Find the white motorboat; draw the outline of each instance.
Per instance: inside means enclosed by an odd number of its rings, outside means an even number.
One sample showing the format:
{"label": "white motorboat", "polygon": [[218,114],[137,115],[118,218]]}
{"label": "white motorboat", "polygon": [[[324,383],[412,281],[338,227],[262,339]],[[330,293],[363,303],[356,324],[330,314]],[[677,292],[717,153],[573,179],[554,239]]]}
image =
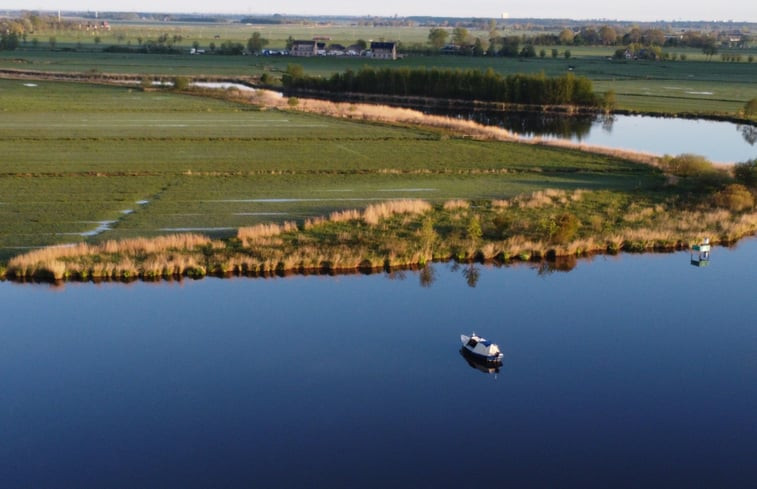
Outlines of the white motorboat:
{"label": "white motorboat", "polygon": [[498,345],[489,341],[473,333],[469,336],[462,333],[460,337],[463,345],[463,351],[477,359],[489,362],[501,362],[503,355],[498,346]]}

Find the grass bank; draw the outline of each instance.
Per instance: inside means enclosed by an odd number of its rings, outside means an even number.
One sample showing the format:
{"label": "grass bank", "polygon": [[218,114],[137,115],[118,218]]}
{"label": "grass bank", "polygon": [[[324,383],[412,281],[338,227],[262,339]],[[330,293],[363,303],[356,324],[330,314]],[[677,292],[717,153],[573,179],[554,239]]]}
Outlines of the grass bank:
{"label": "grass bank", "polygon": [[302,223],[264,224],[239,229],[235,237],[221,240],[195,234],[183,234],[150,239],[137,239],[41,249],[11,259],[5,273],[7,278],[18,280],[152,280],[185,276],[198,278],[209,274],[221,276],[232,274],[258,276],[292,273],[346,273],[422,266],[432,261],[528,261],[627,251],[669,250],[687,248],[707,237],[715,244],[732,242],[757,230],[757,211],[736,212],[720,207],[651,195],[623,194],[617,192],[548,189],[510,199],[478,201],[451,200],[439,205],[417,200],[393,201],[371,205],[366,208],[340,211]]}
{"label": "grass bank", "polygon": [[[604,252],[684,248],[704,238],[726,243],[755,232],[754,196],[748,189],[728,189],[733,177],[695,158],[672,159],[555,141],[520,141],[507,131],[404,109],[286,98],[265,92],[225,92],[222,99],[187,94],[74,84],[0,82],[0,89],[15,95],[4,99],[4,131],[0,143],[7,160],[0,178],[0,216],[6,250],[60,243],[64,245],[10,255],[4,275],[14,279],[125,279],[207,275],[336,272],[419,266],[434,260],[530,260]],[[46,235],[50,242],[30,241]],[[85,97],[89,89],[99,97]]]}

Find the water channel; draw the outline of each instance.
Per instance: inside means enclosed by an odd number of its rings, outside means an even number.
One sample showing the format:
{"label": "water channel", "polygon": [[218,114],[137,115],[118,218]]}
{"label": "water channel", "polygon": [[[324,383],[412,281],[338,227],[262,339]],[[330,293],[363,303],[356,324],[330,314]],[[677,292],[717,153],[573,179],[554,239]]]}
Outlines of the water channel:
{"label": "water channel", "polygon": [[478,111],[465,113],[444,111],[444,115],[475,120],[484,124],[500,126],[524,137],[560,138],[582,143],[650,153],[676,155],[687,153],[702,155],[715,162],[724,163],[742,162],[757,158],[757,127],[729,122],[698,119],[686,119],[631,115],[592,115],[566,116],[562,114],[534,113],[516,113]]}
{"label": "water channel", "polygon": [[[368,275],[186,280],[180,282],[41,285],[0,282],[3,310],[0,329],[0,480],[5,488],[118,487],[430,488],[487,485],[524,488],[753,487],[757,479],[757,310],[754,281],[757,241],[751,238],[732,248],[714,248],[708,267],[682,253],[600,256],[559,267],[524,264],[504,267],[437,264],[426,271]],[[459,335],[474,330],[501,345],[505,360],[497,373],[474,368],[459,354]]]}

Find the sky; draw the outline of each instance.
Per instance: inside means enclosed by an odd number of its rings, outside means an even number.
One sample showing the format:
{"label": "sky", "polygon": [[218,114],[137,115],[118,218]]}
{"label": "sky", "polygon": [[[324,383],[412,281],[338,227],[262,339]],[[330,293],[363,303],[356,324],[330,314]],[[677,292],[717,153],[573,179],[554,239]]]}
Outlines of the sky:
{"label": "sky", "polygon": [[727,20],[757,22],[757,7],[753,0],[733,0],[725,4],[686,0],[637,0],[625,2],[609,2],[605,0],[576,0],[572,2],[561,0],[544,0],[536,2],[497,2],[490,0],[470,0],[462,2],[458,0],[384,0],[380,2],[351,2],[347,0],[282,0],[271,2],[236,0],[227,0],[223,2],[212,2],[205,0],[102,0],[3,0],[1,10],[9,9],[112,11],[176,12],[262,14],[337,15],[411,16],[421,15],[465,17],[501,18],[505,13],[511,18],[556,18],[652,21],[657,20]]}

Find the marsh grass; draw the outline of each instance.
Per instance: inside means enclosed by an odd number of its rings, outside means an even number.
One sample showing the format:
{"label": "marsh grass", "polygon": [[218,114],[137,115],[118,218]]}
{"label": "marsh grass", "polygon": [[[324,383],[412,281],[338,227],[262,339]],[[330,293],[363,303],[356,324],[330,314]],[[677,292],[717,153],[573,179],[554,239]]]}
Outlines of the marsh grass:
{"label": "marsh grass", "polygon": [[[432,260],[483,261],[538,260],[624,251],[685,249],[707,237],[714,243],[728,243],[757,231],[757,211],[738,211],[701,204],[682,208],[679,203],[640,199],[620,213],[611,209],[624,208],[621,201],[609,206],[606,192],[585,190],[577,192],[549,189],[525,197],[476,203],[475,214],[463,219],[459,218],[460,210],[470,214],[470,205],[441,203],[435,206],[419,200],[390,201],[369,206],[363,210],[350,210],[332,214],[300,228],[294,223],[259,225],[240,229],[233,239],[221,241],[198,235],[179,235],[50,248],[36,250],[14,258],[8,264],[7,277],[18,279],[34,278],[53,280],[141,279],[152,280],[163,277],[241,274],[261,276],[286,273],[335,273],[422,266]],[[547,233],[538,222],[554,222],[554,227]],[[471,223],[474,218],[481,232],[472,237]],[[612,210],[605,214],[597,214],[596,206]],[[591,223],[594,218],[602,218],[602,226]]]}

